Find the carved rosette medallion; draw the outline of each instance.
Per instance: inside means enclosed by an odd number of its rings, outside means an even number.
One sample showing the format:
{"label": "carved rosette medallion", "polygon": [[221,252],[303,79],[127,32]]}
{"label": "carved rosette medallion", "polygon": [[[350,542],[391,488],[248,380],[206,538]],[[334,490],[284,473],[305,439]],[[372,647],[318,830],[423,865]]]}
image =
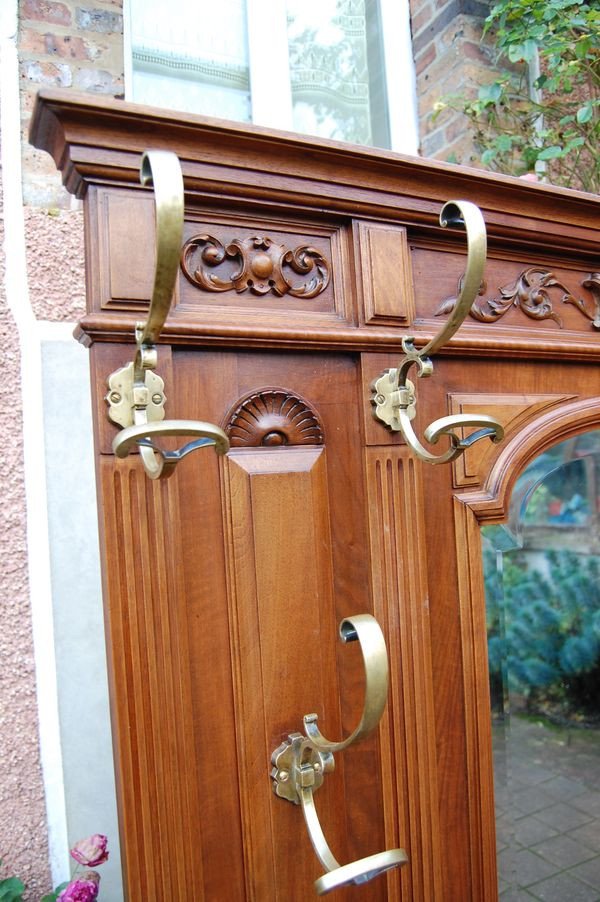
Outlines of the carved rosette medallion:
{"label": "carved rosette medallion", "polygon": [[[181,266],[186,277],[191,283],[208,291],[221,292],[233,289],[239,293],[249,290],[256,295],[264,295],[271,292],[278,296],[289,295],[306,299],[315,297],[325,290],[330,281],[330,268],[328,262],[318,250],[308,245],[303,245],[291,250],[267,237],[255,236],[243,239],[236,238],[226,245],[211,235],[203,234],[189,239],[182,249]],[[238,267],[235,272],[227,274],[227,263],[233,261]],[[310,278],[300,283],[296,276],[312,274]],[[221,274],[211,271],[223,265]]]}
{"label": "carved rosette medallion", "polygon": [[231,447],[279,447],[289,445],[321,445],[324,441],[323,430],[316,413],[305,400],[284,389],[274,388],[266,388],[249,395],[242,399],[229,415],[224,429],[229,438]]}
{"label": "carved rosette medallion", "polygon": [[[497,321],[513,307],[517,307],[528,317],[535,320],[551,319],[562,329],[562,319],[553,308],[554,300],[573,305],[590,320],[593,328],[600,329],[600,273],[591,273],[589,277],[581,282],[581,286],[592,295],[592,301],[575,296],[552,272],[536,267],[531,267],[521,273],[513,283],[498,289],[500,295],[493,297],[484,297],[487,293],[487,284],[482,282],[479,293],[482,300],[475,300],[470,311],[471,317],[481,322],[491,323]],[[436,312],[436,316],[450,313],[454,308],[461,290],[464,277],[460,278],[456,295],[443,301]]]}

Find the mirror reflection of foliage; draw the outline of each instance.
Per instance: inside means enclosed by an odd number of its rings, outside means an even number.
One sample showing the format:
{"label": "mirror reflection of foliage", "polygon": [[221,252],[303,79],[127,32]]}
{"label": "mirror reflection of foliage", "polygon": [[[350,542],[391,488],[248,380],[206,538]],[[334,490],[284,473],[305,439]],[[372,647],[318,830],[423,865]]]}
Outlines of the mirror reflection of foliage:
{"label": "mirror reflection of foliage", "polygon": [[500,700],[504,685],[503,672],[507,673],[510,696],[521,696],[526,709],[573,721],[599,720],[600,716],[600,559],[593,556],[582,556],[566,551],[548,551],[545,555],[548,566],[547,576],[534,569],[529,569],[522,551],[504,555],[502,574],[497,571],[495,553],[487,552],[484,559],[486,586],[489,662],[492,694],[496,706]]}
{"label": "mirror reflection of foliage", "polygon": [[448,97],[436,104],[434,117],[448,107],[464,114],[469,120],[481,164],[494,170],[515,175],[546,167],[548,180],[555,184],[600,192],[600,4],[594,0],[500,0],[493,7],[485,22],[484,39],[490,39],[496,52],[497,77],[489,84],[483,85],[475,98],[460,96]]}

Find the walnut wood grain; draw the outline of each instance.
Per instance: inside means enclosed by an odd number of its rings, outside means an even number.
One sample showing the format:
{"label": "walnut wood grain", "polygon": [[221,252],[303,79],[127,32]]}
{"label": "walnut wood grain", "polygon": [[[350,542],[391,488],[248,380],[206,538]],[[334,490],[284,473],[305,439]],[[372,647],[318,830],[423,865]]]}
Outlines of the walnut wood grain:
{"label": "walnut wood grain", "polygon": [[395,325],[411,325],[415,316],[415,307],[410,256],[406,229],[383,224],[358,222],[358,234],[359,262],[362,268],[361,284],[364,307],[364,318],[366,323]]}
{"label": "walnut wood grain", "polygon": [[[545,411],[575,399],[572,394],[539,394],[520,395],[508,392],[501,393],[479,393],[451,394],[448,399],[449,414],[473,414],[480,413],[490,415],[503,426],[506,442],[513,435],[519,432],[528,421]],[[490,461],[497,455],[499,449],[490,443],[477,443],[453,463],[454,477],[454,485],[458,488],[480,485],[489,472]]]}
{"label": "walnut wood grain", "polygon": [[390,662],[390,703],[382,721],[382,747],[383,781],[388,790],[384,796],[387,846],[404,846],[409,856],[409,866],[388,876],[389,899],[443,899],[442,860],[438,815],[438,787],[436,777],[434,714],[430,635],[427,611],[427,580],[424,556],[423,501],[420,465],[411,458],[407,448],[367,448],[366,453],[367,491],[369,510],[369,542],[375,615],[386,632]]}
{"label": "walnut wood grain", "polygon": [[[337,643],[335,627],[344,616],[373,611],[384,627],[391,660],[391,692],[380,734],[347,751],[315,799],[331,846],[343,862],[402,844],[409,852],[410,866],[362,888],[340,891],[339,898],[420,902],[493,902],[497,898],[487,664],[479,524],[506,518],[511,488],[524,466],[553,443],[600,425],[600,337],[592,325],[600,251],[597,197],[441,164],[65,92],[42,91],[32,119],[32,143],[52,154],[68,188],[84,198],[88,309],[77,334],[92,350],[93,411],[99,486],[103,573],[116,764],[127,899],[190,901],[233,899],[240,902],[308,902],[318,869],[298,808],[272,796],[268,776],[270,751],[316,707],[330,736],[352,730],[362,701],[362,666],[353,649]],[[263,391],[284,392],[305,403],[321,430],[318,443],[293,444],[294,423],[262,423],[253,446],[236,448],[221,464],[206,450],[187,457],[164,486],[147,482],[137,455],[117,463],[110,448],[116,429],[106,418],[106,376],[134,356],[133,326],[147,308],[153,255],[150,194],[137,183],[141,154],[148,146],[174,150],[182,160],[186,189],[185,240],[204,233],[225,242],[265,235],[284,248],[315,247],[331,266],[329,283],[315,297],[237,292],[234,285],[216,294],[202,291],[181,273],[172,311],[162,333],[157,372],[165,379],[168,416],[225,424]],[[585,306],[556,300],[563,328],[551,316],[535,321],[510,304],[497,322],[466,322],[435,362],[435,374],[419,382],[418,430],[449,411],[496,411],[508,427],[504,445],[476,445],[455,468],[415,466],[401,440],[372,419],[369,383],[396,363],[406,334],[422,345],[440,330],[439,303],[453,294],[465,262],[464,236],[440,229],[439,209],[451,197],[470,199],[482,207],[490,238],[486,278],[493,287],[510,285],[531,268],[552,272],[563,286],[581,286]],[[289,441],[261,444],[273,431]]]}
{"label": "walnut wood grain", "polygon": [[492,235],[514,245],[517,231],[521,245],[569,247],[597,258],[597,218],[600,199],[594,196],[459,167],[367,148],[275,132],[262,128],[147,107],[71,91],[43,89],[39,92],[30,127],[30,142],[52,154],[70,192],[83,196],[91,182],[138,182],[139,156],[147,147],[176,149],[184,161],[184,172],[191,191],[222,198],[226,203],[238,195],[264,207],[279,202],[290,208],[316,202],[330,210],[347,214],[350,209],[371,219],[403,217],[413,222],[428,220],[431,209],[453,197],[474,201],[486,211]]}
{"label": "walnut wood grain", "polygon": [[116,467],[112,458],[102,458],[99,471],[103,501],[103,536],[109,537],[110,561],[103,569],[106,591],[112,603],[107,625],[111,652],[115,741],[119,759],[119,809],[123,835],[131,839],[124,845],[127,898],[185,898],[189,886],[203,886],[203,862],[197,851],[202,827],[197,818],[198,792],[193,741],[188,726],[191,709],[189,650],[185,625],[186,613],[178,540],[179,506],[176,488],[170,482],[152,483],[145,476],[134,456]]}
{"label": "walnut wood grain", "polygon": [[248,899],[258,900],[305,900],[311,880],[319,876],[318,865],[303,834],[300,811],[269,793],[266,779],[271,753],[288,733],[301,727],[302,713],[326,712],[329,731],[340,734],[339,691],[335,674],[336,619],[332,587],[332,567],[324,449],[246,449],[231,453],[224,465],[226,539],[235,707],[238,714],[238,742],[240,791]]}

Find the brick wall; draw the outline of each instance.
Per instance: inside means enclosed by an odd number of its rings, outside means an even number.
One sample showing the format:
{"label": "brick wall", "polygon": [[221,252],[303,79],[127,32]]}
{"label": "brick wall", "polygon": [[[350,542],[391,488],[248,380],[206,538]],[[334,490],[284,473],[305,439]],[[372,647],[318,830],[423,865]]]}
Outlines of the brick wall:
{"label": "brick wall", "polygon": [[19,64],[21,108],[23,179],[30,300],[36,317],[50,321],[75,320],[85,313],[85,292],[83,266],[83,217],[80,204],[62,187],[61,179],[49,154],[33,149],[26,139],[36,93],[43,86],[69,88],[78,91],[122,96],[124,88],[122,0],[97,0],[92,4],[74,0],[19,0]]}
{"label": "brick wall", "polygon": [[24,203],[46,208],[71,208],[71,199],[60,186],[60,178],[49,155],[31,148],[27,141],[27,131],[36,93],[41,86],[63,87],[118,96],[123,94],[123,27],[122,0],[97,0],[92,4],[75,0],[19,0],[19,43],[23,145]]}
{"label": "brick wall", "polygon": [[447,109],[433,122],[432,115],[436,103],[445,95],[460,93],[475,96],[479,85],[493,80],[494,74],[491,48],[481,43],[483,22],[490,9],[489,3],[476,0],[410,0],[413,47],[417,77],[417,88],[422,156],[472,165],[473,146],[471,137],[466,130],[467,120],[460,114]]}

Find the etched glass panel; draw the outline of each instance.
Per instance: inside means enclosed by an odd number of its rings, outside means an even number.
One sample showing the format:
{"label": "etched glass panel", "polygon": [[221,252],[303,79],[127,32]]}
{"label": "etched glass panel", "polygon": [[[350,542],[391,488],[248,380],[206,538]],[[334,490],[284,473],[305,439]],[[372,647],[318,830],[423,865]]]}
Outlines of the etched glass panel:
{"label": "etched glass panel", "polygon": [[378,3],[374,0],[286,0],[288,16],[288,40],[294,128],[299,132],[361,144],[389,147],[389,141]]}
{"label": "etched glass panel", "polygon": [[222,0],[217,4],[212,4],[208,13],[183,0],[171,0],[166,16],[164,0],[130,0],[132,69],[132,93],[136,102],[162,106],[182,111],[241,121],[251,121],[249,72],[245,0]]}
{"label": "etched glass panel", "polygon": [[600,432],[594,432],[560,443],[538,457],[522,474],[514,489],[508,524],[483,529],[490,680],[493,722],[500,899],[599,899],[600,864]]}

